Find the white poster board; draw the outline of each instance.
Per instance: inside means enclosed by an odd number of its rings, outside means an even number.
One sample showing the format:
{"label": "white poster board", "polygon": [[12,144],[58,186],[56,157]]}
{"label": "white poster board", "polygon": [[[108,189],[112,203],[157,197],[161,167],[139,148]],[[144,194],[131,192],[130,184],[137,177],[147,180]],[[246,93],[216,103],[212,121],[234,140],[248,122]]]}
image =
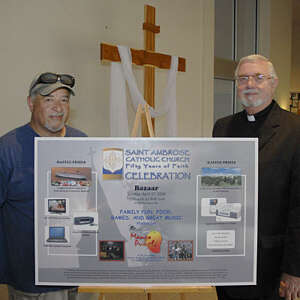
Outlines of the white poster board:
{"label": "white poster board", "polygon": [[141,286],[158,285],[251,285],[256,284],[257,207],[258,141],[252,138],[235,139],[207,138],[175,139],[149,138],[35,138],[35,227],[36,283],[43,285],[133,285]]}

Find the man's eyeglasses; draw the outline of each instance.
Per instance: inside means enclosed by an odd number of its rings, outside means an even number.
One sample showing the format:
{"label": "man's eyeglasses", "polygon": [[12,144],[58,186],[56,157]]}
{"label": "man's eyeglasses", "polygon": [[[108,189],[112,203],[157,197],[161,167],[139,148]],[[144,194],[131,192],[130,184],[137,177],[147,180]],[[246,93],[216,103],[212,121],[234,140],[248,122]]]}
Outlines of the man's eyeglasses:
{"label": "man's eyeglasses", "polygon": [[66,74],[57,74],[48,72],[40,75],[34,84],[31,88],[31,92],[34,88],[34,87],[41,83],[48,84],[53,84],[59,81],[63,84],[70,86],[72,88],[75,84],[75,79],[73,76]]}
{"label": "man's eyeglasses", "polygon": [[240,86],[241,85],[247,84],[251,77],[255,82],[257,84],[263,83],[266,80],[272,78],[274,78],[273,77],[269,75],[260,74],[257,74],[253,75],[246,75],[238,76],[237,75],[236,80]]}

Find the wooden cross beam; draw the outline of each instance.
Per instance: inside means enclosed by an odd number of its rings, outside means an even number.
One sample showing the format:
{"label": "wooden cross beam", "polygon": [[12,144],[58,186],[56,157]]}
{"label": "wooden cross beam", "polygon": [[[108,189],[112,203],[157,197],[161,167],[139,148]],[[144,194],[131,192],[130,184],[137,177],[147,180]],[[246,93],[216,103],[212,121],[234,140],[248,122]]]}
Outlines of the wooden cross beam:
{"label": "wooden cross beam", "polygon": [[[171,65],[171,57],[170,55],[143,50],[139,50],[130,48],[132,56],[132,60],[133,64],[144,66],[145,65],[149,65],[163,69],[169,69]],[[100,46],[101,50],[100,59],[115,62],[120,62],[121,60],[119,55],[117,46],[112,45],[104,43],[101,43]],[[186,64],[185,58],[179,57],[178,67],[178,71],[185,72]]]}
{"label": "wooden cross beam", "polygon": [[[155,8],[145,4],[145,22],[143,23],[144,37],[144,42],[145,50],[137,50],[131,48],[132,62],[137,65],[145,66],[144,77],[144,97],[146,101],[151,107],[155,108],[155,76],[154,67],[165,69],[170,69],[171,65],[171,56],[169,55],[155,52],[155,34],[160,33],[160,27],[155,24]],[[117,46],[101,43],[100,59],[116,62],[121,61]],[[142,124],[142,136],[146,137],[150,136],[147,124],[147,120],[143,117]],[[178,71],[185,72],[186,64],[185,58],[179,57],[178,60]],[[154,127],[154,119],[152,119],[153,129]]]}

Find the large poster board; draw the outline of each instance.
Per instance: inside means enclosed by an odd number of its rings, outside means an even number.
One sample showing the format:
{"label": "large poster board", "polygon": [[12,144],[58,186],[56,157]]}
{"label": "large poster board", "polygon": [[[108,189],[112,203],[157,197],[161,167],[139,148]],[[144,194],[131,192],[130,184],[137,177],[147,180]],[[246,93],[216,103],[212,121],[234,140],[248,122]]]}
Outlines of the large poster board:
{"label": "large poster board", "polygon": [[257,139],[185,138],[169,139],[149,138],[35,138],[35,225],[36,283],[44,285],[137,285],[141,286],[156,285],[251,285],[256,283],[257,208],[257,166],[258,154]]}

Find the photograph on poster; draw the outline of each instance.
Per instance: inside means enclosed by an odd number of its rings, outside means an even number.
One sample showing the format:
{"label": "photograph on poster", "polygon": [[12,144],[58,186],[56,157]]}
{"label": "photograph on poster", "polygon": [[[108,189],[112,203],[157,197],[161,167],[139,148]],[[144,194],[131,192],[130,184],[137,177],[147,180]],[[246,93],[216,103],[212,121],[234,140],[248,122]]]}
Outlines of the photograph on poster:
{"label": "photograph on poster", "polygon": [[192,261],[193,259],[193,241],[191,240],[171,240],[173,241],[168,241],[168,260],[171,261]]}
{"label": "photograph on poster", "polygon": [[240,175],[241,170],[240,169],[232,168],[202,168],[202,172],[201,183],[202,186],[225,187],[230,186],[241,186],[242,182],[241,176]]}
{"label": "photograph on poster", "polygon": [[54,167],[52,168],[51,169],[51,185],[54,186],[73,187],[71,188],[78,187],[89,187],[91,183],[91,168],[75,167]]}
{"label": "photograph on poster", "polygon": [[74,232],[91,231],[97,231],[98,229],[98,212],[88,211],[73,211],[73,230]]}
{"label": "photograph on poster", "polygon": [[47,236],[46,234],[47,240],[46,238],[46,243],[68,243],[69,241],[69,228],[64,226],[47,226],[45,229],[48,234]]}
{"label": "photograph on poster", "polygon": [[48,216],[68,216],[69,214],[69,199],[67,198],[45,198],[45,206],[46,210],[45,215]]}
{"label": "photograph on poster", "polygon": [[202,198],[201,201],[201,216],[204,217],[215,217],[217,222],[222,222],[226,221],[230,222],[235,221],[241,221],[241,210],[242,208],[241,203],[229,203],[226,198]]}
{"label": "photograph on poster", "polygon": [[227,202],[226,198],[202,198],[201,201],[201,216],[205,217],[216,216],[216,212],[217,206],[221,204],[225,204]]}
{"label": "photograph on poster", "polygon": [[216,210],[216,221],[222,222],[225,221],[231,222],[234,221],[241,221],[241,203],[223,203],[225,204],[221,204],[217,205]]}
{"label": "photograph on poster", "polygon": [[124,261],[124,241],[99,241],[99,245],[100,251],[99,256],[99,260],[106,261]]}

